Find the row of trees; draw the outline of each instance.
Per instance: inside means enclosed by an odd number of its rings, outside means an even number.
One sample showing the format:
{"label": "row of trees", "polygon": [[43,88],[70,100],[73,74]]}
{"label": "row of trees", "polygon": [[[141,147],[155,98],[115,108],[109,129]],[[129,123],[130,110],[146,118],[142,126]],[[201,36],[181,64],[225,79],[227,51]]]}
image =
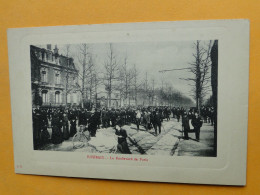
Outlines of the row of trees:
{"label": "row of trees", "polygon": [[[191,73],[191,76],[187,78],[180,78],[180,79],[188,82],[188,85],[192,86],[191,87],[191,94],[190,94],[196,102],[196,107],[200,112],[200,108],[203,103],[206,104],[204,103],[210,104],[207,100],[210,90],[212,93],[212,83],[211,74],[212,76],[211,66],[212,62],[211,58],[212,44],[213,46],[212,41],[201,41],[197,40],[193,45],[194,51],[193,56],[193,60],[190,62],[188,67],[179,69],[163,70],[160,72],[171,71],[187,71]],[[213,82],[217,82],[216,78]]]}
{"label": "row of trees", "polygon": [[[95,60],[96,56],[91,51],[88,44],[81,44],[77,45],[76,52],[77,62],[78,60],[79,75],[80,91],[82,95],[82,101],[96,103],[100,93],[106,94],[106,98],[108,108],[112,106],[111,102],[117,93],[119,96],[119,104],[129,105],[134,103],[136,105],[151,105],[192,106],[193,102],[192,100],[178,91],[170,84],[165,84],[159,87],[155,87],[155,78],[149,78],[147,73],[143,77],[138,71],[135,64],[129,64],[127,55],[123,56],[119,56],[115,51],[112,43],[108,45],[107,55],[101,65],[102,69],[100,71]],[[193,55],[194,61],[190,63],[190,67],[183,69],[185,69],[192,73],[193,77],[189,78],[179,78],[188,82],[192,87],[191,95],[196,101],[196,106],[199,107],[202,103],[204,98],[210,89],[210,77],[209,75],[211,62],[210,60],[211,40],[206,47],[197,40],[194,44],[195,50]],[[67,57],[70,55],[70,44],[65,47]]]}

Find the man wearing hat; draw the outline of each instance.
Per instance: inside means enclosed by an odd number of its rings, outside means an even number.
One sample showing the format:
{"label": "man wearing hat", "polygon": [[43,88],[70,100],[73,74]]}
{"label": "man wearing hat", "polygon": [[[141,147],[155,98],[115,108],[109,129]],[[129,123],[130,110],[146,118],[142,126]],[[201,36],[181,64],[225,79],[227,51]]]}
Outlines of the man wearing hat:
{"label": "man wearing hat", "polygon": [[203,122],[202,121],[200,117],[197,112],[195,112],[195,116],[193,117],[191,122],[194,128],[195,133],[196,137],[196,140],[199,141],[200,139],[200,129],[202,125]]}

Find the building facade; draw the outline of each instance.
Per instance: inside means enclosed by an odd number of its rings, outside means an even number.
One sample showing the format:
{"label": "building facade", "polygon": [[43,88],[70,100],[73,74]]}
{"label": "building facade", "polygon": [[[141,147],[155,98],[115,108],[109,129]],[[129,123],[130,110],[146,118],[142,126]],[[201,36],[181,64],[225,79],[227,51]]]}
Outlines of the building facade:
{"label": "building facade", "polygon": [[52,50],[52,45],[48,45],[44,48],[31,45],[30,47],[31,67],[31,76],[32,94],[32,98],[33,106],[53,106],[51,107],[60,106],[75,106],[80,104],[81,98],[80,87],[78,83],[78,71],[75,66],[73,58],[65,56],[59,54],[57,46]]}

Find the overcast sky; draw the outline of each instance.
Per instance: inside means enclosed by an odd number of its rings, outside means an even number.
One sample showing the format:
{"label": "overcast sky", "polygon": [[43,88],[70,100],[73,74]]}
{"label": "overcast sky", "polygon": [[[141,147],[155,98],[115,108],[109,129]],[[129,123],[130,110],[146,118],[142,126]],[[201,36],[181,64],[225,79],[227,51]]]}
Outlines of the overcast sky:
{"label": "overcast sky", "polygon": [[[129,68],[134,66],[135,64],[139,74],[139,80],[145,80],[145,75],[147,71],[149,84],[152,86],[151,82],[152,78],[155,80],[155,87],[162,87],[162,80],[166,83],[172,84],[174,88],[180,91],[184,94],[190,97],[190,93],[191,87],[188,82],[180,79],[181,78],[190,78],[194,76],[186,70],[163,72],[165,73],[159,73],[160,69],[161,70],[184,68],[189,67],[189,63],[194,62],[194,57],[191,55],[195,52],[194,43],[197,41],[183,41],[179,42],[146,42],[116,43],[112,43],[115,54],[119,60],[122,64],[126,55],[127,59]],[[102,71],[109,49],[109,43],[98,43],[96,44],[88,44],[89,52],[93,55],[95,64],[98,71]],[[74,59],[76,66],[80,68],[77,58],[77,45],[71,45],[70,50],[70,54]],[[64,45],[58,45],[59,53],[65,54],[64,49]],[[209,43],[209,41],[202,41],[201,44],[205,45]]]}

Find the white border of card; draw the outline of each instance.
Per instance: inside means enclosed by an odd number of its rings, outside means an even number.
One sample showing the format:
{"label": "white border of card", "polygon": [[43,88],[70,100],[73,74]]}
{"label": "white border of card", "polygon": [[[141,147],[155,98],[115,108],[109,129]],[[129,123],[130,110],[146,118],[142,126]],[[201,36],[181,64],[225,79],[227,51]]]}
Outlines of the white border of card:
{"label": "white border of card", "polygon": [[[185,183],[231,185],[246,185],[247,133],[248,109],[249,52],[249,20],[210,20],[208,21],[189,21],[134,23],[85,25],[27,28],[8,29],[8,43],[10,78],[14,156],[15,173],[28,174],[105,179]],[[108,159],[88,159],[85,152],[58,152],[33,150],[31,89],[30,56],[30,45],[52,43],[60,44],[73,43],[99,43],[145,41],[215,40],[219,40],[218,73],[218,112],[217,157],[191,157],[181,156],[167,157],[146,155],[147,161],[112,161]],[[130,156],[140,158],[139,154]],[[130,155],[121,155],[126,158]],[[116,154],[103,154],[109,156]]]}

